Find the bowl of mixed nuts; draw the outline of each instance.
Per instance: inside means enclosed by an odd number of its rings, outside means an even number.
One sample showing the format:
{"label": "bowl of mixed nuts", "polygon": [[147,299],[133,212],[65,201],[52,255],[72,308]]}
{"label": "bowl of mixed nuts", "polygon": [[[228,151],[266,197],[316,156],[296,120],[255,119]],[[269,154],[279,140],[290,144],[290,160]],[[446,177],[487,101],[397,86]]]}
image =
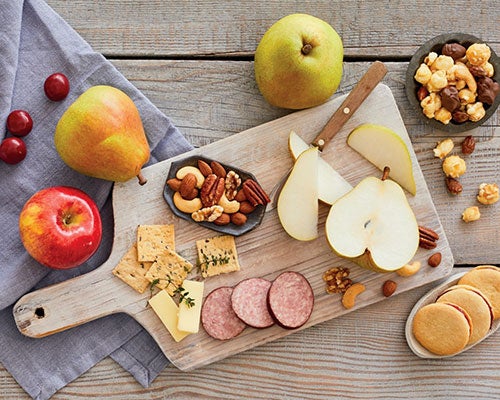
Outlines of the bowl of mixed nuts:
{"label": "bowl of mixed nuts", "polygon": [[430,40],[420,47],[411,60],[407,69],[405,86],[407,97],[425,124],[442,131],[457,133],[467,131],[475,128],[487,121],[495,113],[500,101],[500,90],[499,77],[500,59],[487,43],[475,36],[462,33],[453,33],[438,36]]}
{"label": "bowl of mixed nuts", "polygon": [[241,235],[255,228],[260,224],[265,213],[266,205],[270,202],[270,198],[262,188],[253,174],[232,166],[223,164],[217,161],[196,155],[172,162],[169,170],[163,194],[164,198],[174,214],[183,219],[222,233],[237,236]]}

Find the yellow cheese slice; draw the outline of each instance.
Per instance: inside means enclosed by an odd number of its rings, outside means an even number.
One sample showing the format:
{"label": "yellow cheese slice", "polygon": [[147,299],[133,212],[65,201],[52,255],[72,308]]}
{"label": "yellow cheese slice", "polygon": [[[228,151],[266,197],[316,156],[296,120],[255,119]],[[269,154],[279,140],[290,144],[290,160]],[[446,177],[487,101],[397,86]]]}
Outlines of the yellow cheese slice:
{"label": "yellow cheese slice", "polygon": [[148,301],[151,306],[176,342],[178,342],[190,334],[190,332],[181,331],[177,328],[178,320],[178,313],[179,309],[175,302],[165,290],[161,290]]}
{"label": "yellow cheese slice", "polygon": [[194,300],[194,305],[189,307],[185,302],[180,302],[179,307],[177,330],[193,333],[197,333],[199,329],[199,325],[201,313],[201,308],[203,297],[204,283],[190,280],[184,280],[182,287],[186,290],[182,293],[187,297]]}

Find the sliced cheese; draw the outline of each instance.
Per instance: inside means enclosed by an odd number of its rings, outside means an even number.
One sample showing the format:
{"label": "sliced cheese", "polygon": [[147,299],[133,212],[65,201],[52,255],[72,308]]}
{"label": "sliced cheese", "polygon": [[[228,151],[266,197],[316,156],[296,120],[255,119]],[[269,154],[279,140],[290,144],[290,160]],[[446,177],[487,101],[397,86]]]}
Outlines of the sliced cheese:
{"label": "sliced cheese", "polygon": [[176,342],[180,341],[191,333],[182,331],[177,328],[178,320],[178,313],[179,309],[175,302],[165,290],[161,290],[149,300],[149,303]]}
{"label": "sliced cheese", "polygon": [[190,280],[184,280],[182,287],[186,290],[182,293],[194,301],[194,305],[189,307],[185,302],[180,302],[179,307],[177,330],[193,333],[197,333],[199,329],[199,325],[201,313],[201,308],[203,297],[204,283]]}

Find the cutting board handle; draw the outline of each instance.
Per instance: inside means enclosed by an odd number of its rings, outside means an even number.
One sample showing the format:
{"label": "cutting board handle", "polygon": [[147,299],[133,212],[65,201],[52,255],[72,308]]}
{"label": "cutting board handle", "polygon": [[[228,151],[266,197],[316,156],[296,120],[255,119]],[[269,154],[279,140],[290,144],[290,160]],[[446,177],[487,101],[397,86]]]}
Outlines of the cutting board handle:
{"label": "cutting board handle", "polygon": [[388,72],[386,67],[381,61],[375,61],[369,68],[362,77],[330,119],[323,129],[311,143],[315,146],[321,151],[342,127],[368,96]]}
{"label": "cutting board handle", "polygon": [[127,304],[123,304],[123,299],[129,297],[124,293],[119,292],[131,289],[124,285],[118,286],[114,284],[111,269],[116,265],[116,261],[108,260],[97,269],[75,278],[24,295],[14,306],[13,313],[18,329],[26,336],[37,338],[43,337],[87,322],[111,314],[123,311]]}

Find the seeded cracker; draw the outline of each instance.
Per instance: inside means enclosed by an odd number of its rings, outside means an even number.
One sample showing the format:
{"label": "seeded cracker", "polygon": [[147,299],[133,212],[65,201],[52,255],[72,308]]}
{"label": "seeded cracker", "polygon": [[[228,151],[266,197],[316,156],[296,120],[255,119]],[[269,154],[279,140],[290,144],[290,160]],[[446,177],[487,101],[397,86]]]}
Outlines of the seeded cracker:
{"label": "seeded cracker", "polygon": [[157,255],[163,254],[166,249],[174,250],[175,248],[174,225],[139,225],[137,231],[137,255],[139,261],[155,261]]}
{"label": "seeded cracker", "polygon": [[145,276],[148,281],[152,283],[154,282],[159,289],[165,289],[173,297],[175,290],[182,286],[184,280],[192,268],[192,264],[175,252],[169,249],[166,249],[163,254],[157,256],[155,261],[147,272]]}
{"label": "seeded cracker", "polygon": [[234,237],[229,235],[225,235],[196,241],[196,245],[198,253],[198,259],[202,275],[204,278],[221,274],[240,270]]}
{"label": "seeded cracker", "polygon": [[142,293],[149,287],[150,283],[145,277],[146,273],[152,265],[152,262],[139,262],[137,259],[137,244],[134,244],[125,254],[117,265],[113,270],[112,273],[134,289],[140,293]]}

